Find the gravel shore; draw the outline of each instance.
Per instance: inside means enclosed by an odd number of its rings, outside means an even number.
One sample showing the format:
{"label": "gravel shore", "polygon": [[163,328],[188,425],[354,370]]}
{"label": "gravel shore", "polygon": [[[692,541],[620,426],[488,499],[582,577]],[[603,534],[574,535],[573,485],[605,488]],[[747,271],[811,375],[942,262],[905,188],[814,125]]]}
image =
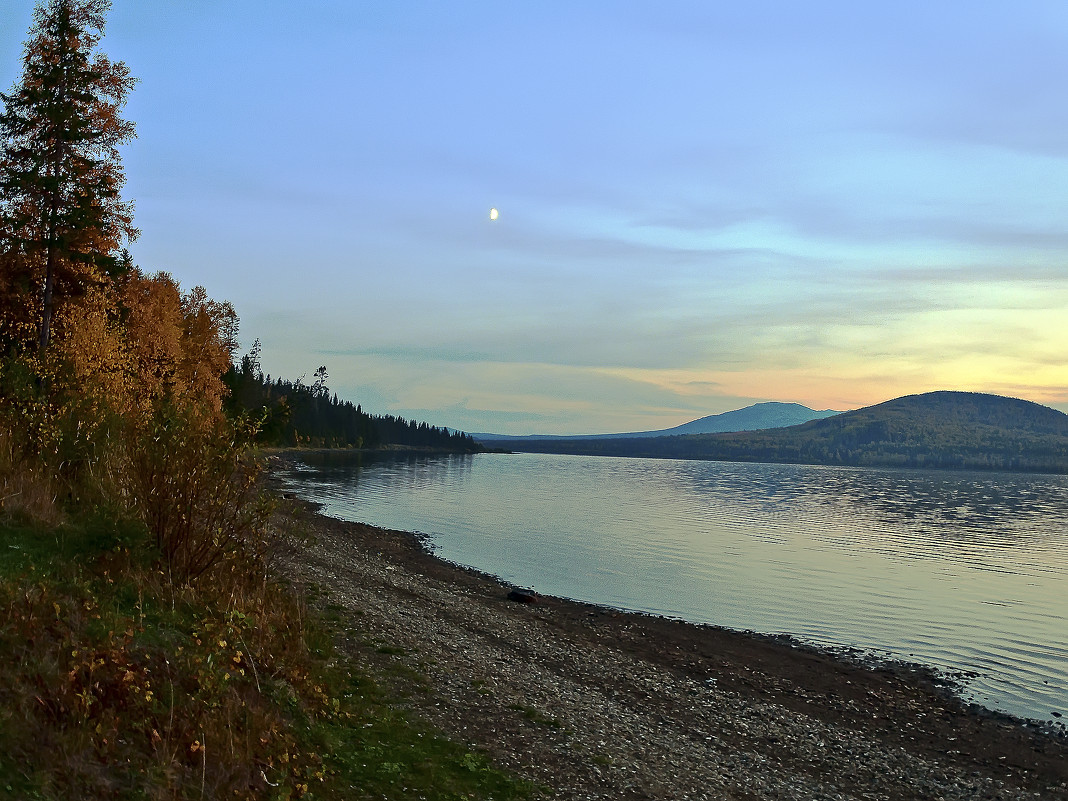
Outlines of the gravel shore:
{"label": "gravel shore", "polygon": [[957,799],[1068,799],[1068,741],[1061,732],[1043,732],[1008,718],[965,707],[927,672],[902,666],[867,666],[791,642],[544,597],[525,604],[507,599],[509,589],[490,576],[443,562],[429,554],[414,535],[309,515],[315,541],[290,559],[295,578],[319,586],[352,633],[342,645],[392,683],[399,702],[460,742],[484,752],[501,767],[536,784],[545,799]]}

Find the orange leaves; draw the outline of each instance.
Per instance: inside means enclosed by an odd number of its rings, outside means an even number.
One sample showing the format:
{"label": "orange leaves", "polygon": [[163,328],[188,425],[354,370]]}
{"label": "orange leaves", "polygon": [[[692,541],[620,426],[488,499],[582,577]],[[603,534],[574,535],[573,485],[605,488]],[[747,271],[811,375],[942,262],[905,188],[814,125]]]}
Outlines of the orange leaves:
{"label": "orange leaves", "polygon": [[[166,273],[148,276],[135,269],[116,285],[104,284],[63,305],[57,317],[53,345],[33,369],[51,389],[48,408],[40,410],[43,416],[71,427],[66,436],[79,441],[90,440],[109,417],[122,417],[130,427],[139,428],[163,404],[207,415],[213,421],[221,420],[222,376],[229,365],[230,341],[237,324],[232,305],[209,300],[201,287],[183,295],[178,284]],[[51,441],[57,437],[38,437],[38,441]]]}
{"label": "orange leaves", "polygon": [[167,273],[148,276],[135,269],[115,283],[102,282],[58,307],[51,346],[38,354],[25,345],[34,339],[27,314],[11,314],[12,327],[0,301],[0,346],[23,342],[23,354],[0,362],[0,428],[11,432],[10,446],[21,446],[65,465],[67,471],[96,463],[108,454],[114,455],[119,431],[137,436],[165,406],[182,417],[184,424],[202,432],[222,422],[223,373],[227,370],[238,321],[231,305],[211,300],[201,287],[185,294]]}
{"label": "orange leaves", "polygon": [[180,393],[179,382],[179,366],[184,357],[183,340],[184,323],[178,284],[167,273],[160,273],[149,278],[135,271],[124,283],[122,300],[126,313],[126,331],[131,360],[130,366],[142,404]]}
{"label": "orange leaves", "polygon": [[127,311],[126,330],[136,385],[142,398],[149,400],[167,399],[182,405],[194,400],[219,410],[224,389],[221,378],[229,365],[237,327],[236,314],[230,304],[210,300],[202,286],[182,295],[178,284],[166,273],[147,276],[136,270],[124,282],[123,303]]}
{"label": "orange leaves", "polygon": [[56,349],[50,356],[63,364],[61,370],[82,396],[99,404],[115,405],[115,401],[129,397],[130,383],[126,362],[127,358],[125,338],[115,311],[115,293],[109,287],[90,292],[76,303],[65,306],[62,315],[57,321],[57,333],[62,333],[55,341]]}
{"label": "orange leaves", "polygon": [[230,302],[220,302],[209,299],[203,287],[195,287],[182,298],[183,331],[182,340],[184,349],[179,372],[185,384],[193,394],[209,400],[214,410],[219,410],[225,389],[221,378],[230,365],[233,354],[236,349],[237,316]]}

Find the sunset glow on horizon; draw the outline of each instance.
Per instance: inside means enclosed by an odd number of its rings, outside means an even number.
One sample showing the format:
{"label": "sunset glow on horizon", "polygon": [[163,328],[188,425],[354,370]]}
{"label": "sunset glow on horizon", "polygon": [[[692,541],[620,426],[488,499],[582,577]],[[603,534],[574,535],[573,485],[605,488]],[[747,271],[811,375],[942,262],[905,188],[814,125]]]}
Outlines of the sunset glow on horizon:
{"label": "sunset glow on horizon", "polygon": [[[395,414],[473,432],[571,434],[661,429],[764,400],[800,402],[815,409],[848,409],[942,388],[1021,397],[1068,411],[1068,106],[1058,101],[1068,65],[1068,6],[1054,2],[956,7],[931,3],[713,4],[542,3],[535,6],[332,3],[316,5],[113,0],[102,49],[141,79],[126,110],[139,138],[122,152],[141,238],[131,248],[136,263],[235,304],[245,350],[259,338],[264,372],[295,379],[326,364],[330,390],[374,413]],[[0,0],[0,92],[17,78],[33,3]]]}

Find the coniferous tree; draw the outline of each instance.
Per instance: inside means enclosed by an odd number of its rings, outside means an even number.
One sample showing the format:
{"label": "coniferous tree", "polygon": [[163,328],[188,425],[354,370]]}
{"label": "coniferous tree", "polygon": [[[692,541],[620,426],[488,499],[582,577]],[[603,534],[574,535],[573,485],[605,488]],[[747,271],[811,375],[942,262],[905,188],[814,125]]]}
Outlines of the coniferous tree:
{"label": "coniferous tree", "polygon": [[111,0],[43,0],[36,10],[24,52],[22,77],[10,94],[0,94],[4,105],[0,118],[0,257],[6,283],[29,290],[19,294],[21,303],[37,303],[38,346],[44,348],[50,342],[56,299],[79,296],[92,287],[104,283],[130,265],[120,246],[138,235],[132,223],[132,205],[120,196],[125,179],[117,148],[134,138],[134,126],[119,115],[135,82],[123,62],[113,62],[97,49]]}

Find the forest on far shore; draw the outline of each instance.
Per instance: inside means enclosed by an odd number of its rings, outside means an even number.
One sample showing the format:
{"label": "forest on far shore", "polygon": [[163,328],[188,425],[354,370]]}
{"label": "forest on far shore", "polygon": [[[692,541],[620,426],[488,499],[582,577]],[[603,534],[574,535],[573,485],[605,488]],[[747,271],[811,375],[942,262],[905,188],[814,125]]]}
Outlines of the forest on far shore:
{"label": "forest on far shore", "polygon": [[790,427],[723,433],[680,435],[649,438],[547,439],[527,440],[520,445],[484,438],[486,447],[517,447],[525,451],[610,456],[932,469],[952,469],[1068,473],[1068,414],[1029,401],[979,393],[939,391],[893,399],[887,402]]}
{"label": "forest on far shore", "polygon": [[231,417],[245,417],[255,425],[257,443],[277,447],[323,447],[373,449],[396,447],[462,453],[475,453],[487,450],[467,434],[392,415],[368,415],[359,404],[339,399],[327,386],[327,369],[323,365],[315,371],[313,384],[307,385],[301,378],[294,381],[264,375],[259,360],[260,344],[257,339],[251,350],[236,364],[232,364],[222,379],[230,391],[224,402],[224,408]]}

